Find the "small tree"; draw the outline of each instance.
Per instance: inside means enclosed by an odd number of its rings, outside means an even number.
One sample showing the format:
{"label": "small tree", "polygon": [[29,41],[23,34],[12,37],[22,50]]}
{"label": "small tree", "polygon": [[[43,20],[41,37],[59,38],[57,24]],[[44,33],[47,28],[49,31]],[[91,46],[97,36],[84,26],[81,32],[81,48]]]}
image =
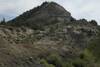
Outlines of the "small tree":
{"label": "small tree", "polygon": [[90,23],[91,24],[97,26],[98,25],[96,21],[95,20],[91,20]]}
{"label": "small tree", "polygon": [[6,25],[5,19],[4,17],[0,24],[4,25],[5,23]]}

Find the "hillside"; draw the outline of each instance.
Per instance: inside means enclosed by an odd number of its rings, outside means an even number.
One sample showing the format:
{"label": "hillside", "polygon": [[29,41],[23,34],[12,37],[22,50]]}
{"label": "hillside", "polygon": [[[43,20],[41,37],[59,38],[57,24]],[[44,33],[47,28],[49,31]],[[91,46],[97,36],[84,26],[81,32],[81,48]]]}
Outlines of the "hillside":
{"label": "hillside", "polygon": [[56,23],[57,20],[62,22],[63,21],[70,20],[71,15],[69,15],[71,14],[67,11],[61,6],[56,3],[52,2],[50,3],[46,2],[42,4],[42,5],[28,11],[19,16],[14,19],[10,21],[9,21],[12,25],[21,26],[23,25],[26,26],[33,28],[40,28],[42,26],[49,25],[55,23]]}
{"label": "hillside", "polygon": [[[61,6],[58,4],[54,2],[44,2],[43,4],[35,8],[25,12],[19,16],[11,20],[6,23],[2,24],[0,24],[0,67],[100,67],[100,60],[96,60],[99,58],[100,51],[99,53],[99,38],[100,27],[99,26],[95,20],[88,21],[84,19],[77,20],[71,16],[71,13],[66,10]],[[95,52],[97,48],[98,50],[98,52],[96,54]],[[91,44],[92,42],[92,46]]]}

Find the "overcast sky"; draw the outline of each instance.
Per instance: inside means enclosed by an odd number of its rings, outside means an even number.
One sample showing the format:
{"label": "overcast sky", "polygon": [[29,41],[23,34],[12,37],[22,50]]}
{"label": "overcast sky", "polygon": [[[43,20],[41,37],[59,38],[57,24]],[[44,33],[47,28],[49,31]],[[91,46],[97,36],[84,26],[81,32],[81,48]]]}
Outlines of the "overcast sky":
{"label": "overcast sky", "polygon": [[86,18],[88,20],[95,19],[100,25],[100,0],[0,0],[0,18],[1,20],[4,16],[6,19],[7,20],[9,20],[21,14],[26,11],[35,7],[41,4],[43,3],[41,2],[48,1],[54,1],[60,4],[61,5],[72,14],[73,17],[77,19]]}

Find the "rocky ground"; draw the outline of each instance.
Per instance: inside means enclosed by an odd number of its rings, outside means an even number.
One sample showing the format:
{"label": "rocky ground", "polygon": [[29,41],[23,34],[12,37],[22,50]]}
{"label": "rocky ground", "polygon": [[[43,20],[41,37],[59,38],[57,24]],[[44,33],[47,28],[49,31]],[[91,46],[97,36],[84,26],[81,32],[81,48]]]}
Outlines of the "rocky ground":
{"label": "rocky ground", "polygon": [[[99,27],[95,22],[93,23],[86,21],[85,19],[77,20],[71,17],[70,13],[68,12],[62,7],[55,3],[45,3],[41,6],[39,7],[29,11],[10,21],[5,24],[1,24],[0,27],[0,67],[80,67],[84,67],[85,63],[82,66],[81,63],[78,59],[79,63],[80,64],[75,64],[71,61],[69,60],[76,60],[76,58],[78,58],[79,59],[81,54],[87,47],[88,43],[96,37],[99,31]],[[92,60],[86,61],[83,62],[85,62],[87,62],[86,64],[91,66],[88,66],[85,67],[87,67],[89,67],[94,66],[92,67],[97,67],[94,62],[89,62]],[[47,13],[50,13],[50,15],[54,14],[53,18],[52,16],[48,16],[49,14]],[[50,10],[54,10],[55,7],[56,9],[56,11],[52,11],[48,12]],[[45,19],[42,17],[41,16],[47,17],[49,19]],[[73,63],[72,66],[70,62],[72,62]],[[57,11],[58,11],[56,14],[54,13]],[[35,16],[31,14],[36,14]],[[78,62],[76,61],[75,61],[75,63]],[[34,11],[33,12],[33,13],[30,12]],[[23,19],[24,19],[26,20],[24,21]],[[55,15],[57,15],[57,16],[54,16]],[[44,7],[45,5],[45,9]],[[60,15],[59,17],[58,15]],[[22,17],[26,17],[24,18]],[[82,59],[82,63],[83,61]],[[43,12],[44,11],[46,12]]]}

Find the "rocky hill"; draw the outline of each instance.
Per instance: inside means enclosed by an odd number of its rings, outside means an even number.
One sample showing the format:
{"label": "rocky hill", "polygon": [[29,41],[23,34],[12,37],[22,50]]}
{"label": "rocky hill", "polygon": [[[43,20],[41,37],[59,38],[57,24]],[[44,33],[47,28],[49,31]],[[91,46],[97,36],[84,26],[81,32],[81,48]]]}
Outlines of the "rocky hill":
{"label": "rocky hill", "polygon": [[24,25],[34,28],[39,28],[41,26],[47,25],[51,24],[56,23],[57,20],[62,22],[63,21],[70,20],[71,14],[67,11],[61,6],[56,3],[52,2],[50,3],[46,2],[42,4],[42,5],[30,10],[31,11],[28,11],[19,16],[14,19],[8,22],[11,22],[11,25],[13,22],[13,25],[19,25],[17,26],[21,25],[20,26]]}
{"label": "rocky hill", "polygon": [[63,7],[56,3],[52,2],[44,2],[42,5],[23,13],[23,14],[11,20],[4,24],[1,24],[0,27],[0,67],[100,67],[99,64],[100,63],[95,62],[94,56],[92,56],[91,52],[87,51],[88,43],[89,45],[90,41],[95,39],[96,38],[97,38],[99,31],[100,28],[96,21],[92,20],[93,21],[88,21],[84,19],[77,20],[70,15],[72,14],[63,8]]}

